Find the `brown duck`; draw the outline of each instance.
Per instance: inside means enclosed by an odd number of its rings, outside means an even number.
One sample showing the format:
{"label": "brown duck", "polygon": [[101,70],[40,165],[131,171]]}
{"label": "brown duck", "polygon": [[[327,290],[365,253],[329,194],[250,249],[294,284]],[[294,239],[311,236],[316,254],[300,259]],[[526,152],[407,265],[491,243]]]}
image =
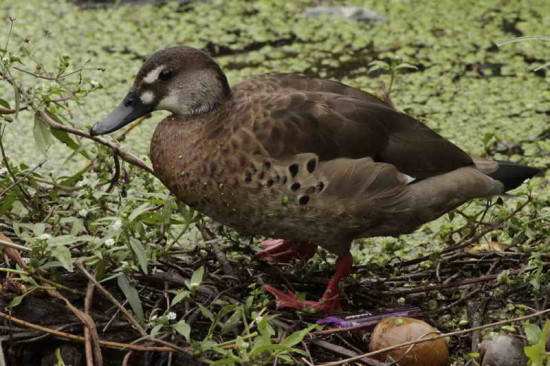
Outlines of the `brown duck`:
{"label": "brown duck", "polygon": [[393,236],[410,232],[473,198],[493,196],[514,188],[537,173],[537,169],[511,163],[474,158],[415,119],[400,112],[371,94],[333,81],[286,74],[271,74],[258,76],[230,87],[222,70],[205,52],[189,47],[175,47],[162,50],[149,57],[142,66],[129,93],[115,111],[91,129],[93,135],[110,133],[155,110],[166,110],[173,113],[158,125],[151,142],[151,157],[156,175],[176,197],[191,207],[243,233],[280,238],[264,241],[262,256],[269,260],[287,260],[293,257],[310,258],[318,245],[337,255],[336,271],[321,300],[301,302],[293,293],[284,293],[270,286],[264,288],[276,297],[278,306],[302,308],[311,307],[321,311],[335,310],[338,306],[339,282],[353,267],[349,249],[353,239],[378,236]]}

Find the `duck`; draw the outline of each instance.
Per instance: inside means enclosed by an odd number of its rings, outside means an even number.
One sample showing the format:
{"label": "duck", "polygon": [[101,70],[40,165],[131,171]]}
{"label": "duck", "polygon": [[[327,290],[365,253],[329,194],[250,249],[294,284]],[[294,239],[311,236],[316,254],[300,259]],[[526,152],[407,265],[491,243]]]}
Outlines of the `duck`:
{"label": "duck", "polygon": [[260,245],[264,249],[255,256],[270,262],[286,262],[296,259],[307,260],[314,255],[318,246],[337,256],[334,274],[319,301],[304,301],[295,294],[267,285],[263,288],[275,297],[276,306],[330,312],[339,309],[340,282],[352,272],[353,260],[350,249],[354,239],[382,236],[396,236],[409,233],[472,199],[504,194],[539,173],[539,169],[514,163],[474,157],[412,117],[395,109],[392,104],[364,91],[335,81],[292,74],[274,73],[255,76],[231,86],[219,65],[207,53],[192,47],[176,46],[157,51],[146,59],[137,74],[129,92],[115,110],[91,128],[90,135],[104,135],[120,129],[138,118],[159,110],[172,112],[156,126],[151,142],[150,156],[155,174],[171,193],[188,206],[243,234],[267,237]]}

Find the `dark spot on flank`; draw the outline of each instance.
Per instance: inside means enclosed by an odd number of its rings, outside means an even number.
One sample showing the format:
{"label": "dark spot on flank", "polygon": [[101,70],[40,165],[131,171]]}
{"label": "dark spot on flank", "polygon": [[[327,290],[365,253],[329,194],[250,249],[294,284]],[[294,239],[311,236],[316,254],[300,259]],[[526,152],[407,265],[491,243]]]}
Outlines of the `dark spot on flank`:
{"label": "dark spot on flank", "polygon": [[245,155],[243,154],[239,154],[238,157],[238,159],[240,166],[244,167],[245,166],[246,166],[248,161],[247,160]]}
{"label": "dark spot on flank", "polygon": [[316,161],[314,159],[310,159],[312,160],[308,161],[307,166],[307,170],[312,174],[316,167]]}
{"label": "dark spot on flank", "polygon": [[271,116],[276,119],[281,118],[287,115],[288,114],[286,110],[275,110],[271,112]]}
{"label": "dark spot on flank", "polygon": [[264,179],[265,174],[263,171],[259,173],[258,178],[259,179],[261,180]]}
{"label": "dark spot on flank", "polygon": [[290,188],[291,188],[292,191],[297,191],[301,187],[300,183],[295,182],[297,183],[293,183]]}
{"label": "dark spot on flank", "polygon": [[280,176],[278,175],[276,175],[272,177],[273,181],[275,182],[279,182],[280,178]]}
{"label": "dark spot on flank", "polygon": [[309,201],[309,196],[301,196],[299,199],[300,206],[301,205],[306,205]]}
{"label": "dark spot on flank", "polygon": [[212,174],[216,174],[218,169],[218,165],[215,161],[211,161],[209,165],[210,173]]}
{"label": "dark spot on flank", "polygon": [[274,181],[272,179],[268,179],[265,184],[266,184],[267,187],[271,187],[273,185]]}
{"label": "dark spot on flank", "polygon": [[323,182],[319,182],[317,185],[317,188],[320,193],[324,188],[324,186],[325,186]]}
{"label": "dark spot on flank", "polygon": [[271,167],[271,163],[269,162],[264,162],[263,167],[264,170],[269,170]]}
{"label": "dark spot on flank", "polygon": [[245,182],[249,183],[250,181],[251,183],[252,177],[252,176],[250,172],[246,172],[245,175]]}
{"label": "dark spot on flank", "polygon": [[291,164],[288,169],[291,174],[292,177],[296,177],[296,176],[298,173],[299,168],[297,164]]}

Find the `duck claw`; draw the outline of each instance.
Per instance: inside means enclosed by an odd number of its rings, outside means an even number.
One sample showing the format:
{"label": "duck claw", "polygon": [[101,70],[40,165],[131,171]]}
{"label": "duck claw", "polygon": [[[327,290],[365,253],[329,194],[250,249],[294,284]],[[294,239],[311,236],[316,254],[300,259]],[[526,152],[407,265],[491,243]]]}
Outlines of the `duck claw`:
{"label": "duck claw", "polygon": [[317,312],[333,312],[340,309],[339,295],[328,298],[323,297],[320,301],[303,301],[298,298],[295,293],[291,292],[286,293],[271,286],[267,285],[263,287],[264,291],[268,292],[274,296],[276,301],[276,308],[294,308],[300,310],[313,310]]}
{"label": "duck claw", "polygon": [[271,264],[276,263],[290,263],[294,258],[305,262],[311,258],[316,252],[317,245],[300,243],[294,240],[282,239],[269,239],[262,242],[260,246],[265,249],[255,255],[255,259],[261,259]]}

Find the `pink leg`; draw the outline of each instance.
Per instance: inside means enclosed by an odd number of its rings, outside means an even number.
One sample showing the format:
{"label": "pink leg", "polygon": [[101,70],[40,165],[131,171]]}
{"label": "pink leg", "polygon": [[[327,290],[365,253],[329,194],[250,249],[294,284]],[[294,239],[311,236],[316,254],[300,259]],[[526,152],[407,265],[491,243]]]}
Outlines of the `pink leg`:
{"label": "pink leg", "polygon": [[305,261],[309,260],[316,252],[317,245],[300,243],[294,240],[282,239],[269,239],[262,242],[261,246],[265,249],[255,255],[255,259],[262,259],[269,263],[287,263],[294,259]]}
{"label": "pink leg", "polygon": [[272,294],[276,299],[276,307],[287,307],[299,309],[310,308],[322,312],[333,312],[339,308],[339,283],[341,279],[348,276],[351,271],[353,263],[352,255],[348,254],[338,258],[335,265],[335,272],[328,285],[322,297],[319,301],[300,301],[295,294],[291,292],[285,293],[270,286],[263,286],[264,290]]}

